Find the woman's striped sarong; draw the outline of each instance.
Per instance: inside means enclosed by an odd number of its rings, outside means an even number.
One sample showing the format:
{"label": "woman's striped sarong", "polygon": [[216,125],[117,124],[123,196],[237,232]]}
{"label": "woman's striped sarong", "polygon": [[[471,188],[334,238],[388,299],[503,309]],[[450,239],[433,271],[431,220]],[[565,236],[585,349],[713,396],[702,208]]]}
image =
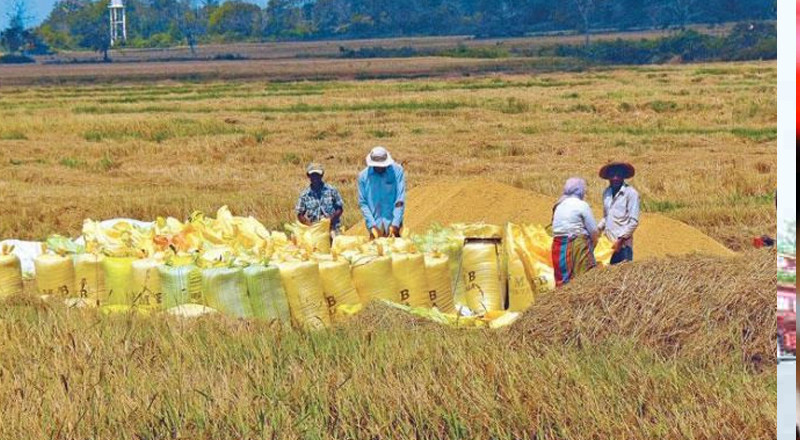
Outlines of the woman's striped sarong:
{"label": "woman's striped sarong", "polygon": [[559,287],[568,283],[577,276],[587,272],[597,265],[589,238],[585,236],[577,236],[573,237],[559,236],[554,238],[552,249],[552,259],[556,286]]}

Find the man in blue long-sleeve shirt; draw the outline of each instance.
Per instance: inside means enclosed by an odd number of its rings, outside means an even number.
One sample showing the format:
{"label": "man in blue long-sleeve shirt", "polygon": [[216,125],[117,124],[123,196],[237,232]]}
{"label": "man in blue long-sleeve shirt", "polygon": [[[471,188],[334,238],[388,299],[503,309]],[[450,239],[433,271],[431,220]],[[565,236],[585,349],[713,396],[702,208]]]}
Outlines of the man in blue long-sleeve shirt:
{"label": "man in blue long-sleeve shirt", "polygon": [[389,152],[383,147],[375,147],[366,158],[367,168],[360,173],[358,180],[359,205],[365,220],[365,225],[370,233],[371,238],[375,238],[388,236],[399,237],[403,225],[406,194],[404,168],[395,162]]}

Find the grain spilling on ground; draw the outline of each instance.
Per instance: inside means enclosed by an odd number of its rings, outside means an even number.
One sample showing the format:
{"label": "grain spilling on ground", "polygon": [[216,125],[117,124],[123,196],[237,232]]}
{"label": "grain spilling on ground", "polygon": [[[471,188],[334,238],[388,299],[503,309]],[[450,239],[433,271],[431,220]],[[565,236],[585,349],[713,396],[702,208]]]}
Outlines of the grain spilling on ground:
{"label": "grain spilling on ground", "polygon": [[[405,226],[411,232],[422,232],[434,225],[442,224],[482,222],[501,225],[508,222],[547,225],[551,223],[551,214],[555,198],[484,179],[442,181],[413,188],[408,193]],[[641,225],[635,236],[635,252],[638,259],[697,253],[719,256],[734,256],[733,252],[718,242],[691,226],[658,214],[644,214],[641,218]],[[602,213],[602,207],[593,206],[598,221]],[[356,225],[351,231],[361,233],[362,225]]]}

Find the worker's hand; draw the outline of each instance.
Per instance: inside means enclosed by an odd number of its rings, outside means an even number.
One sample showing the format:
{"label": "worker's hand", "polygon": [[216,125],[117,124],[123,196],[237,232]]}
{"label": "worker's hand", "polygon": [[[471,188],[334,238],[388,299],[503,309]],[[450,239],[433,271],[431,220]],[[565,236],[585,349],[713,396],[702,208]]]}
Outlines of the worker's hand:
{"label": "worker's hand", "polygon": [[614,253],[617,253],[622,249],[623,245],[623,240],[621,239],[619,239],[615,241],[613,245],[613,249]]}
{"label": "worker's hand", "polygon": [[400,232],[399,228],[395,226],[391,226],[390,229],[389,236],[395,238],[400,237]]}
{"label": "worker's hand", "polygon": [[374,240],[382,236],[382,235],[378,229],[377,227],[374,227],[370,229],[370,239],[373,240]]}

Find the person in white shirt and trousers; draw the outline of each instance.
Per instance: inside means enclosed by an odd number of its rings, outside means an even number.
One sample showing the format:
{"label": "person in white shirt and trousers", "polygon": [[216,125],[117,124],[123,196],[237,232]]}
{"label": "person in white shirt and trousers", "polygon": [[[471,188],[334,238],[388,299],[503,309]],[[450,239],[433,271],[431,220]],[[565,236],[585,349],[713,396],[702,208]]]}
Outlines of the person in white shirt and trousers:
{"label": "person in white shirt and trousers", "polygon": [[640,195],[632,186],[628,185],[625,181],[634,177],[636,172],[632,164],[621,162],[613,162],[602,167],[599,174],[601,178],[609,181],[609,186],[603,194],[604,217],[597,226],[613,244],[614,253],[611,260],[612,265],[633,261],[634,256],[633,247],[633,236],[639,225],[640,215]]}

